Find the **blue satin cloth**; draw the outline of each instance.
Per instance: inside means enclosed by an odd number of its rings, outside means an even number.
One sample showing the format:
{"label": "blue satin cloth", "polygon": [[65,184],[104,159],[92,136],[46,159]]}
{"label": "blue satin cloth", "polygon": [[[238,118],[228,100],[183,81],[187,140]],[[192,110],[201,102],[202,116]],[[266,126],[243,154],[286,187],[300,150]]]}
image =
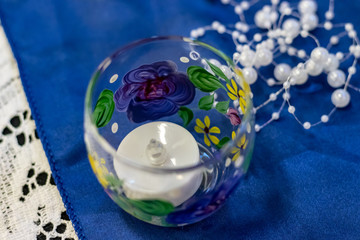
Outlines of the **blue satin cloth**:
{"label": "blue satin cloth", "polygon": [[[198,0],[149,1],[135,0],[130,1],[122,0],[75,0],[0,0],[0,17],[18,63],[25,91],[46,153],[57,185],[75,229],[80,239],[283,239],[360,239],[360,113],[360,94],[350,90],[353,99],[347,108],[336,112],[329,123],[306,131],[285,111],[281,115],[281,119],[262,130],[257,136],[253,159],[247,176],[222,209],[202,222],[181,228],[161,228],[144,223],[127,214],[111,201],[98,183],[89,165],[83,139],[83,112],[85,91],[92,72],[100,62],[119,47],[134,40],[155,35],[189,35],[190,29],[210,24],[214,19],[226,23],[234,23],[237,19],[231,7],[221,5],[220,1]],[[323,83],[325,76],[312,80],[305,86],[292,90],[294,103],[301,118],[313,120],[320,119],[321,112],[331,110],[330,89]],[[360,2],[349,0],[335,1],[336,22],[352,21],[358,30]],[[204,40],[230,54],[235,50],[230,38],[210,33]],[[265,87],[262,82],[253,87],[256,105],[265,100],[272,91]],[[261,123],[280,105],[280,101],[268,106],[257,117]],[[319,1],[319,11],[325,13],[328,1]],[[357,73],[352,83],[360,85]],[[314,46],[304,42],[305,48]],[[323,13],[319,19],[324,20]],[[255,9],[260,7],[260,2]]]}

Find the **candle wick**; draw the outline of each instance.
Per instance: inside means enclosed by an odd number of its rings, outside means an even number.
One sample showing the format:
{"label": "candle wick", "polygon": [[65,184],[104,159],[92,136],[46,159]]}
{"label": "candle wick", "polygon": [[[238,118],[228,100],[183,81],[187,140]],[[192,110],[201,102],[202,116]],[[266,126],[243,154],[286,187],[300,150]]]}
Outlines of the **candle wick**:
{"label": "candle wick", "polygon": [[147,157],[152,165],[159,166],[165,163],[167,158],[166,150],[165,149],[163,144],[159,141],[155,139],[151,139],[145,150],[146,152]]}

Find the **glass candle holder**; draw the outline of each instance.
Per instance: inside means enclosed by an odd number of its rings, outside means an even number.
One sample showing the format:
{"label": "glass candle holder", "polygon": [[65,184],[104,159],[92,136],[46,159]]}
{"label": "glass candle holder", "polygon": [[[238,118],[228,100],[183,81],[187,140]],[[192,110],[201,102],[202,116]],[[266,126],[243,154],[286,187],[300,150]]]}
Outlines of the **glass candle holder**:
{"label": "glass candle holder", "polygon": [[252,154],[254,138],[254,117],[252,111],[251,91],[249,85],[245,82],[240,69],[236,67],[232,60],[220,51],[204,43],[182,37],[171,36],[150,38],[135,42],[122,48],[103,61],[94,73],[87,90],[85,108],[85,138],[90,164],[98,180],[109,196],[125,211],[142,221],[161,226],[182,226],[200,221],[213,213],[222,206],[248,169]]}

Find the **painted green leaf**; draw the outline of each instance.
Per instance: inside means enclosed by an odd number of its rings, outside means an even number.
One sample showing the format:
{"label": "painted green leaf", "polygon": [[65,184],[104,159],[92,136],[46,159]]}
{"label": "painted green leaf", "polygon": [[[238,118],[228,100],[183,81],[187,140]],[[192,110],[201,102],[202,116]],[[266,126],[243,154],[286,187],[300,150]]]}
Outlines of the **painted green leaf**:
{"label": "painted green leaf", "polygon": [[169,202],[161,200],[139,200],[129,199],[129,201],[134,207],[138,208],[144,212],[152,215],[159,216],[164,216],[168,214],[174,210],[174,206]]}
{"label": "painted green leaf", "polygon": [[98,128],[106,126],[109,122],[113,114],[115,106],[115,104],[113,100],[113,92],[110,90],[106,89],[101,92],[96,104],[95,107],[92,117],[93,122]]}
{"label": "painted green leaf", "polygon": [[185,127],[190,123],[194,116],[193,111],[186,107],[180,107],[179,112],[178,110],[178,115],[182,118],[183,122],[183,126]]}
{"label": "painted green leaf", "polygon": [[223,147],[224,145],[230,141],[230,138],[229,137],[225,137],[223,138],[222,138],[218,144],[217,145],[217,146],[219,149]]}
{"label": "painted green leaf", "polygon": [[217,77],[211,74],[203,68],[198,66],[191,66],[187,69],[187,73],[191,82],[195,85],[194,86],[204,92],[212,92],[220,88],[222,88],[226,90],[224,86],[222,84]]}
{"label": "painted green leaf", "polygon": [[220,68],[210,62],[206,60],[206,61],[210,67],[213,72],[218,76],[224,79],[226,82],[230,84],[230,81],[222,71]]}
{"label": "painted green leaf", "polygon": [[207,95],[209,96],[205,96],[200,99],[198,104],[199,108],[204,110],[208,110],[212,109],[213,104],[214,100],[214,95]]}
{"label": "painted green leaf", "polygon": [[229,102],[231,101],[221,101],[223,102],[218,102],[215,107],[217,111],[223,114],[226,114],[228,110],[229,106]]}
{"label": "painted green leaf", "polygon": [[111,187],[117,188],[122,186],[123,185],[123,181],[119,179],[112,174],[109,174],[105,176],[106,181],[108,182]]}

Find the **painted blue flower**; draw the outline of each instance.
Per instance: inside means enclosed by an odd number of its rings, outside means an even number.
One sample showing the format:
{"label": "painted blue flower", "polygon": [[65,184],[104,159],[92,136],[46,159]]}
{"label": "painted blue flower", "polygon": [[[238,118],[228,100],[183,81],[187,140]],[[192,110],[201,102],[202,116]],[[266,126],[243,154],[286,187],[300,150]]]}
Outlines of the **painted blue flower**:
{"label": "painted blue flower", "polygon": [[207,217],[213,213],[223,205],[225,201],[234,189],[239,182],[239,178],[243,175],[239,174],[225,181],[221,186],[216,192],[210,192],[205,196],[200,197],[199,199],[195,198],[191,199],[184,203],[181,210],[172,212],[167,216],[166,221],[170,224],[192,223],[197,222]]}
{"label": "painted blue flower", "polygon": [[128,120],[138,123],[150,120],[155,120],[165,116],[170,116],[174,114],[179,110],[180,106],[187,105],[193,101],[195,94],[195,89],[193,85],[189,80],[187,74],[177,71],[177,65],[171,61],[161,61],[148,65],[144,65],[132,70],[125,75],[122,80],[122,86],[115,92],[114,97],[115,107],[119,112],[127,112]]}

